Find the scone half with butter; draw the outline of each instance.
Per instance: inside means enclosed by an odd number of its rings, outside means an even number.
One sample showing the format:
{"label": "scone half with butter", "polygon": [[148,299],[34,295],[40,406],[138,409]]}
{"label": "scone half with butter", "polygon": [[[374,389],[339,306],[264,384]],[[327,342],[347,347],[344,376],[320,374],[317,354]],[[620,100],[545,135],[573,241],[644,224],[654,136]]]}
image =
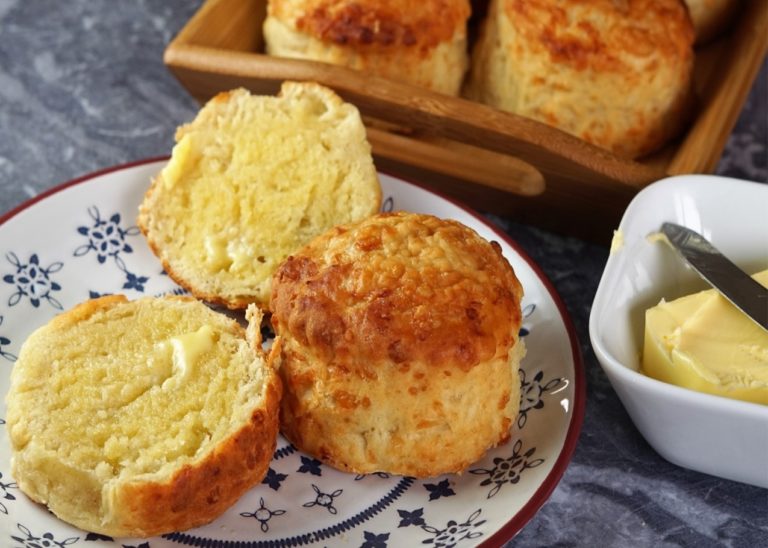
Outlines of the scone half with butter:
{"label": "scone half with butter", "polygon": [[415,213],[378,214],[361,222],[332,228],[286,260],[275,274],[271,304],[273,328],[282,340],[280,373],[285,391],[281,406],[281,432],[298,448],[339,469],[360,474],[384,472],[420,477],[462,472],[491,448],[508,440],[519,409],[520,388],[519,363],[525,352],[520,338],[522,286],[499,248],[459,222]]}
{"label": "scone half with butter", "polygon": [[243,493],[263,479],[276,445],[281,384],[274,367],[275,353],[265,354],[261,347],[259,308],[248,309],[252,327],[244,330],[239,323],[189,297],[162,297],[128,301],[124,296],[107,296],[86,302],[58,316],[32,333],[23,345],[11,375],[11,386],[7,396],[7,425],[12,451],[12,473],[21,491],[65,521],[82,529],[114,537],[147,537],[195,527],[210,522],[231,506]]}
{"label": "scone half with butter", "polygon": [[359,220],[375,213],[381,205],[381,188],[359,111],[328,88],[314,83],[285,82],[278,96],[259,96],[242,89],[221,93],[208,102],[192,122],[179,128],[170,161],[152,183],[139,208],[138,225],[169,276],[199,299],[234,309],[243,309],[252,302],[266,310],[273,272],[285,257],[333,225]]}

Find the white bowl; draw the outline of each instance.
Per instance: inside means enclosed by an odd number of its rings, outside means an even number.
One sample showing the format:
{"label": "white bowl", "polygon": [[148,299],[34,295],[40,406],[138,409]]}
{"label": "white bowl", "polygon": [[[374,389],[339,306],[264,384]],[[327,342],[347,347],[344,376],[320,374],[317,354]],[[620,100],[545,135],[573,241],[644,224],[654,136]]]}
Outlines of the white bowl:
{"label": "white bowl", "polygon": [[716,476],[768,488],[768,406],[696,392],[653,379],[639,372],[646,309],[658,303],[662,297],[668,300],[709,287],[668,246],[649,241],[646,236],[658,231],[665,220],[691,227],[708,239],[723,253],[750,274],[768,267],[768,185],[715,176],[686,175],[664,179],[645,188],[630,203],[620,224],[614,246],[609,257],[594,300],[589,323],[590,339],[597,357],[619,397],[642,435],[661,456],[674,464]]}

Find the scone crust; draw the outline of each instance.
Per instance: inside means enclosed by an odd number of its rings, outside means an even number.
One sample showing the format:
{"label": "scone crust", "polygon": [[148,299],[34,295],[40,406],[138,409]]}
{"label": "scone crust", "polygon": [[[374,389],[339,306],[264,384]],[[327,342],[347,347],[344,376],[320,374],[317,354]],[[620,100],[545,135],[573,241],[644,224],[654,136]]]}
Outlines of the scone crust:
{"label": "scone crust", "polygon": [[[48,504],[53,489],[71,489],[70,501],[80,498],[92,500],[102,511],[98,514],[69,514],[70,509],[57,506],[48,508],[60,518],[84,530],[116,537],[149,537],[203,525],[218,517],[249,489],[264,478],[275,449],[278,430],[279,403],[282,396],[282,384],[275,370],[277,352],[267,355],[259,408],[253,409],[249,419],[201,458],[183,466],[168,477],[161,477],[157,474],[148,474],[129,480],[116,479],[105,485],[90,477],[91,470],[77,470],[70,462],[57,465],[84,481],[78,482],[67,479],[67,487],[57,485],[53,478],[41,484],[38,478],[29,476],[37,473],[38,467],[52,458],[45,444],[33,449],[28,439],[20,439],[14,426],[24,421],[23,409],[12,388],[7,397],[8,413],[8,429],[14,451],[12,462],[12,473],[22,491],[40,504]],[[130,301],[123,295],[110,295],[84,302],[52,319],[42,330],[64,331],[98,313],[105,313]],[[262,353],[260,336],[246,337],[246,331],[232,320],[229,328],[248,341],[254,352]],[[171,302],[197,302],[190,296],[168,296],[163,298]],[[25,374],[15,367],[12,376]],[[23,428],[22,438],[28,435]]]}
{"label": "scone crust", "polygon": [[681,0],[562,0],[493,0],[472,57],[472,69],[465,92],[469,98],[546,123],[623,157],[639,157],[656,150],[678,133],[686,122],[690,111],[694,32],[689,15]]}
{"label": "scone crust", "polygon": [[397,47],[414,48],[424,54],[439,43],[449,40],[458,32],[463,33],[470,13],[470,2],[459,0],[431,0],[416,2],[405,0],[269,0],[268,14],[281,20],[298,30],[323,41],[360,48],[390,48]]}
{"label": "scone crust", "polygon": [[458,95],[468,65],[467,42],[467,24],[471,9],[469,0],[429,0],[418,2],[371,0],[356,1],[350,0],[278,0],[269,2],[267,18],[264,25],[264,35],[268,53],[279,56],[321,61],[353,68],[397,81],[409,83],[451,95]]}
{"label": "scone crust", "polygon": [[299,253],[289,258],[276,273],[272,301],[272,324],[283,341],[280,374],[286,387],[281,410],[281,430],[297,447],[342,470],[359,473],[382,471],[422,477],[462,471],[489,448],[506,440],[519,405],[518,365],[523,351],[519,341],[521,285],[499,248],[459,223],[426,215],[398,213],[380,214],[358,224],[337,227],[314,240]]}
{"label": "scone crust", "polygon": [[319,359],[331,359],[358,375],[367,375],[369,365],[388,361],[400,363],[417,361],[435,369],[444,368],[468,370],[480,363],[508,353],[521,322],[520,304],[522,287],[498,246],[489,243],[458,222],[424,215],[395,213],[378,215],[358,225],[335,227],[286,260],[276,272],[271,307],[275,321],[303,346],[310,348]]}
{"label": "scone crust", "polygon": [[126,485],[116,493],[113,502],[113,514],[116,518],[114,525],[102,532],[111,536],[144,537],[154,536],[173,531],[182,531],[209,523],[227,510],[248,490],[259,483],[265,476],[275,450],[278,431],[279,402],[281,398],[282,386],[275,372],[270,370],[263,407],[253,412],[250,422],[234,433],[211,454],[200,462],[184,467],[165,483],[137,482]]}

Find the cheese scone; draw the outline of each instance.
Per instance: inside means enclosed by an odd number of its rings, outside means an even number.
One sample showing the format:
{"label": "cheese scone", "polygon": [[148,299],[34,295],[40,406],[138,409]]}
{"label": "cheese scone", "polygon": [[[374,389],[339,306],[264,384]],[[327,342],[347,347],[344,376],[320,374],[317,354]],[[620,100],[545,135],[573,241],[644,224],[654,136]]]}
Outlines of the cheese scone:
{"label": "cheese scone", "polygon": [[235,321],[189,297],[162,297],[129,301],[123,296],[108,296],[86,302],[58,316],[28,336],[11,374],[11,386],[7,396],[7,425],[12,451],[12,473],[20,490],[65,521],[83,529],[115,537],[145,537],[191,528],[210,522],[232,505],[246,490],[262,481],[275,449],[281,384],[274,370],[273,356],[262,352],[259,326],[261,314],[255,305],[249,312],[252,322],[247,332]]}
{"label": "cheese scone", "polygon": [[472,63],[465,94],[468,98],[553,126],[622,157],[635,158],[655,151],[677,134],[687,121],[690,108],[694,33],[690,17],[680,0],[492,0],[472,55]]}
{"label": "cheese scone", "polygon": [[519,362],[525,351],[520,338],[522,287],[500,249],[461,223],[413,213],[378,214],[361,222],[331,229],[288,258],[276,272],[271,303],[273,327],[282,340],[280,375],[285,385],[281,409],[281,431],[296,447],[341,470],[358,473],[386,472],[420,477],[463,471],[492,447],[507,441],[520,404]]}
{"label": "cheese scone", "polygon": [[269,300],[271,277],[279,262],[312,238],[337,224],[359,220],[377,212],[381,202],[381,191],[369,144],[358,110],[327,88],[314,83],[284,82],[279,96],[255,96],[242,88],[217,95],[202,108],[194,120],[178,129],[171,159],[151,184],[139,209],[138,224],[169,276],[199,299],[240,310],[252,302],[265,309]]}
{"label": "cheese scone", "polygon": [[452,95],[458,95],[468,65],[467,44],[467,23],[471,10],[469,0],[423,0],[416,2],[403,0],[270,0],[263,30],[267,53],[277,56],[320,61],[352,68]]}

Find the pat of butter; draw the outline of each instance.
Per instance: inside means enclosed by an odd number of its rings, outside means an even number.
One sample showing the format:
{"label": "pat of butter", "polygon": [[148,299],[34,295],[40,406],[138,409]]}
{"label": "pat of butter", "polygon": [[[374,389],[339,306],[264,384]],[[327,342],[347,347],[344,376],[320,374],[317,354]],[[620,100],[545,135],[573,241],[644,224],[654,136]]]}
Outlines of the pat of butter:
{"label": "pat of butter", "polygon": [[620,251],[624,246],[624,236],[622,230],[614,230],[612,239],[610,247],[610,253],[611,255]]}
{"label": "pat of butter", "polygon": [[208,325],[204,325],[196,331],[179,335],[171,338],[168,342],[160,343],[164,350],[170,343],[172,366],[172,376],[163,383],[162,388],[168,388],[173,380],[177,383],[185,381],[194,376],[201,356],[213,348],[215,339],[213,329]]}
{"label": "pat of butter", "polygon": [[173,148],[170,160],[162,172],[163,178],[163,182],[166,188],[172,188],[179,180],[187,165],[192,159],[192,137],[187,133]]}
{"label": "pat of butter", "polygon": [[227,253],[227,245],[226,241],[223,237],[209,235],[205,237],[204,245],[206,253],[206,261],[211,270],[215,271],[222,270],[226,270],[230,266],[232,262]]}
{"label": "pat of butter", "polygon": [[230,271],[239,272],[249,267],[253,261],[253,251],[251,247],[241,242],[230,242],[227,249],[228,256],[232,260],[232,264],[230,267]]}
{"label": "pat of butter", "polygon": [[[643,359],[643,370],[647,375],[669,383],[706,393],[768,405],[768,334],[713,289],[704,291],[669,302],[664,302],[646,311],[646,320]],[[763,286],[768,287],[768,269],[753,276]]]}
{"label": "pat of butter", "polygon": [[229,240],[219,235],[207,235],[204,240],[204,244],[206,256],[206,263],[211,271],[229,270],[231,272],[239,272],[250,266],[253,261],[253,249],[242,241]]}

